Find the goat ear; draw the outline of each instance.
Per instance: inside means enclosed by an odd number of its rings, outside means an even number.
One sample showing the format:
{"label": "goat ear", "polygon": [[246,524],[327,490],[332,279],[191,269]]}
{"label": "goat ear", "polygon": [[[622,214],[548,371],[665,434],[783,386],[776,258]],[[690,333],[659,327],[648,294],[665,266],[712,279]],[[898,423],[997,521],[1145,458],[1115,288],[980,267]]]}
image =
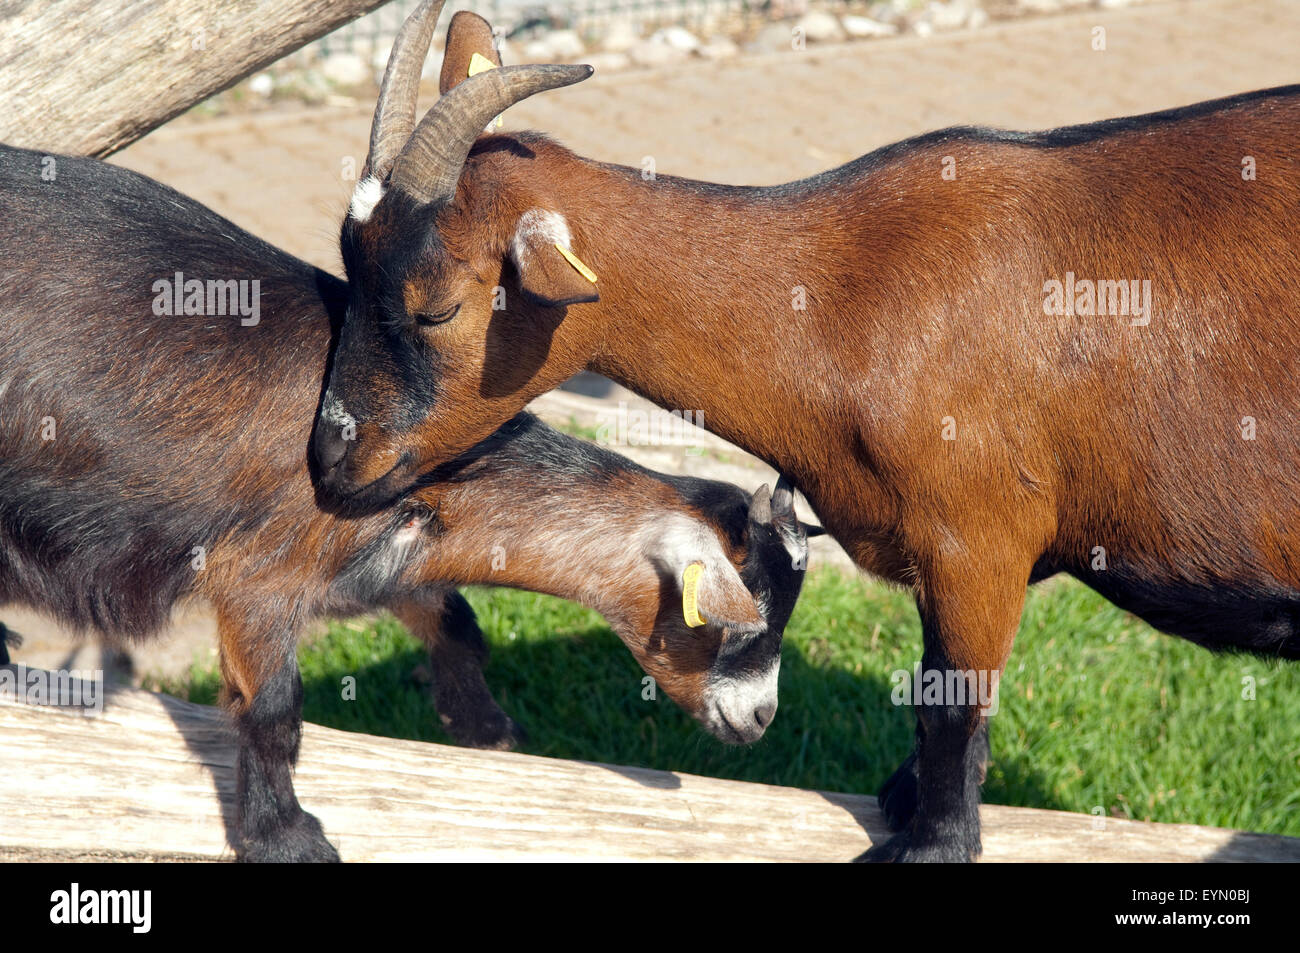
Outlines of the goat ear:
{"label": "goat ear", "polygon": [[491,25],[482,17],[468,11],[458,11],[451,20],[447,33],[444,56],[439,80],[440,94],[444,96],[453,88],[468,78],[474,57],[479,56],[495,67],[501,67],[500,55],[496,49]]}
{"label": "goat ear", "polygon": [[698,619],[690,618],[690,607],[693,602],[698,616],[708,623],[742,629],[752,629],[763,626],[765,622],[752,594],[731,564],[725,561],[710,561],[704,564],[694,563],[695,569],[686,568],[682,576],[683,614],[688,624],[699,624]]}
{"label": "goat ear", "polygon": [[519,274],[521,288],[529,298],[544,306],[555,307],[599,301],[595,274],[572,252],[570,232],[564,217],[557,213],[540,209],[532,209],[520,216],[511,245],[511,256]]}

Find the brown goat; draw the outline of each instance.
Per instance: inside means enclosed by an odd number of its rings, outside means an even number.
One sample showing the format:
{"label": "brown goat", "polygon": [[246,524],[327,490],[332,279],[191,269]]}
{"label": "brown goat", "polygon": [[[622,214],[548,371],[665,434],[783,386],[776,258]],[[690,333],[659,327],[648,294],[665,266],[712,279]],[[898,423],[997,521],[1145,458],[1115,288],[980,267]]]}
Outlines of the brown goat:
{"label": "brown goat", "polygon": [[[585,79],[585,67],[527,66],[485,71],[450,90],[400,145],[380,127],[394,103],[377,110],[369,173],[340,236],[353,289],[325,399],[355,430],[355,441],[340,441],[335,422],[321,417],[314,436],[323,492],[338,500],[384,499],[583,367],[602,373],[663,405],[701,410],[711,429],[792,475],[826,526],[864,570],[914,588],[924,628],[924,670],[995,678],[1008,661],[1028,583],[1067,572],[1157,627],[1208,647],[1300,658],[1300,390],[1294,373],[1300,280],[1300,86],[1264,91],[1160,113],[1032,134],[956,128],[901,142],[809,179],[766,189],[712,185],[590,161],[537,134],[480,135],[487,120],[526,95]],[[948,696],[918,709],[917,748],[882,790],[882,808],[899,833],[865,859],[969,859],[980,852],[978,802],[988,741],[979,703]],[[437,15],[431,0],[414,17]]]}

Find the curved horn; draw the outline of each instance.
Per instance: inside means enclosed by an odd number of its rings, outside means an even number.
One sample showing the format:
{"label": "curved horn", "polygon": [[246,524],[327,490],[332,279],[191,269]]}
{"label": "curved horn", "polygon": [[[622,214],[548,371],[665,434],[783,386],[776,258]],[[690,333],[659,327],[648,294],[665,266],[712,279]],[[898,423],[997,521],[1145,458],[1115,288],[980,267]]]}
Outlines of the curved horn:
{"label": "curved horn", "polygon": [[532,64],[486,70],[460,83],[429,110],[397,157],[392,169],[391,185],[424,204],[450,199],[454,195],[463,165],[474,142],[491,120],[512,105],[540,92],[574,84],[592,76],[593,68],[586,65],[542,65]]}
{"label": "curved horn", "polygon": [[751,521],[760,524],[768,524],[772,521],[771,494],[769,486],[765,483],[758,488],[753,494],[748,514]]}
{"label": "curved horn", "polygon": [[361,179],[372,175],[382,181],[415,127],[417,102],[420,78],[436,24],[445,0],[425,0],[406,20],[395,38],[383,79],[372,124],[369,153]]}
{"label": "curved horn", "polygon": [[772,498],[772,507],[774,515],[779,518],[788,518],[794,516],[794,507],[793,484],[784,474],[778,474],[778,479]]}

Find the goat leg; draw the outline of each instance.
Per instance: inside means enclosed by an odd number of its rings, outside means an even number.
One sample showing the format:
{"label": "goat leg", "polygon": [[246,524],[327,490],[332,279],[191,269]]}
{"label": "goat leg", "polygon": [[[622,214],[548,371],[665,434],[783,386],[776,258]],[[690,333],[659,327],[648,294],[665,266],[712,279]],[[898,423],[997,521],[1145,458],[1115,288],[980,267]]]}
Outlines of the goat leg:
{"label": "goat leg", "polygon": [[[858,860],[871,862],[972,861],[981,854],[979,806],[988,755],[987,719],[980,709],[994,700],[980,693],[995,690],[1015,634],[1022,609],[1027,568],[1021,576],[1018,562],[976,573],[971,565],[945,567],[919,586],[918,604],[923,622],[924,647],[920,678],[942,678],[943,690],[936,696],[923,690],[918,715],[913,781],[906,776],[911,765],[906,761],[881,793],[887,821],[900,823],[899,833],[864,853]],[[907,815],[908,783],[915,785],[911,817]],[[987,552],[976,545],[969,552]]]}
{"label": "goat leg", "polygon": [[471,607],[461,594],[454,590],[443,590],[424,598],[393,606],[394,615],[428,648],[433,680],[434,701],[443,727],[458,744],[482,749],[511,750],[524,740],[526,734],[498,705],[484,679],[482,670],[488,658],[488,649]]}
{"label": "goat leg", "polygon": [[899,831],[907,827],[911,822],[915,813],[917,796],[916,757],[916,749],[920,744],[921,725],[918,719],[916,743],[913,750],[883,785],[878,795],[878,801],[880,809],[890,830]]}
{"label": "goat leg", "polygon": [[294,652],[293,632],[267,631],[246,624],[219,610],[218,619],[225,698],[240,735],[236,771],[237,857],[246,862],[338,862],[339,855],[325,837],[319,821],[300,807],[294,791],[292,773],[301,740],[303,687]]}

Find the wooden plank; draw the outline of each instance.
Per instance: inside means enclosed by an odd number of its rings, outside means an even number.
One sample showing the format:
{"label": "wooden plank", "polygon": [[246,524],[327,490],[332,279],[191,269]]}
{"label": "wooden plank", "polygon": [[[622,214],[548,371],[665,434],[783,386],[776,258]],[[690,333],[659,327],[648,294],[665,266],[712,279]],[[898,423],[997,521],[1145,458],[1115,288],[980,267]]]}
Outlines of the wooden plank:
{"label": "wooden plank", "polygon": [[[466,749],[344,732],[307,724],[296,780],[300,801],[319,817],[346,861],[512,860],[845,861],[886,834],[873,797],[818,792],[642,769]],[[24,703],[14,696],[17,665],[0,668],[0,804],[0,859],[230,859],[227,825],[232,813],[234,737],[221,711],[130,688],[110,692],[99,715]],[[1300,839],[1185,825],[1163,825],[1107,819],[1099,830],[1088,815],[987,805],[983,809],[986,861],[1300,861]]]}
{"label": "wooden plank", "polygon": [[0,142],[53,152],[107,156],[203,100],[313,40],[381,5],[385,0],[127,0],[107,4],[93,0],[28,0],[0,4]]}

